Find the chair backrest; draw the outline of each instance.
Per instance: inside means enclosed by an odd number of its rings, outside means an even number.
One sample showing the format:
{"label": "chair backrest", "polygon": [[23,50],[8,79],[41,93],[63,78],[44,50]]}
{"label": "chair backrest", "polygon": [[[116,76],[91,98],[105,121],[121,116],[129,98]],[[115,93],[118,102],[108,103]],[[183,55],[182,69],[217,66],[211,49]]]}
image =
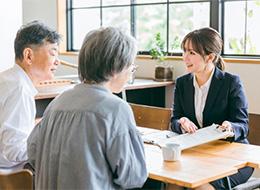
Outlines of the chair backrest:
{"label": "chair backrest", "polygon": [[33,188],[33,177],[32,172],[26,169],[23,169],[23,170],[12,172],[4,173],[0,172],[0,189],[3,190],[32,190]]}
{"label": "chair backrest", "polygon": [[136,122],[137,126],[151,128],[162,130],[167,130],[169,129],[172,112],[172,109],[170,108],[162,108],[158,107],[150,106],[143,105],[130,103],[130,105],[132,108]]}

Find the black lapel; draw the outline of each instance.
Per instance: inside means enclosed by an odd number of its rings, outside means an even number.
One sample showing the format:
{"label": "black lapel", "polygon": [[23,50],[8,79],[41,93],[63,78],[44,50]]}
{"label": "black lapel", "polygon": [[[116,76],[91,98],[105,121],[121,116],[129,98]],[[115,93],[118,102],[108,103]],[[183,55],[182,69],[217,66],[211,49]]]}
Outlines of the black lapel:
{"label": "black lapel", "polygon": [[185,106],[183,107],[190,108],[186,111],[188,111],[188,115],[192,117],[193,118],[188,118],[191,119],[193,122],[194,120],[195,125],[199,126],[197,121],[196,118],[195,114],[194,99],[195,90],[193,84],[193,76],[191,73],[186,79],[184,86],[183,96],[186,98],[184,98],[185,102]]}
{"label": "black lapel", "polygon": [[[206,101],[205,106],[203,112],[203,118],[205,118],[211,108],[216,100],[216,98],[224,80],[222,80],[224,76],[224,73],[216,67],[213,75],[209,90]],[[202,122],[205,123],[205,121]]]}

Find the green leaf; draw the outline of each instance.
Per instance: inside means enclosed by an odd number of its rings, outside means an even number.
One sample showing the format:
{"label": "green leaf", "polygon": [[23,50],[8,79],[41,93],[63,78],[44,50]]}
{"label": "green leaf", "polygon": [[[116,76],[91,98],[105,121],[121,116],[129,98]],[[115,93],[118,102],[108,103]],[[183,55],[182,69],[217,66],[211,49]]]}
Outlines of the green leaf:
{"label": "green leaf", "polygon": [[163,51],[165,43],[162,39],[161,36],[161,35],[158,31],[155,35],[154,40],[152,47],[154,48],[150,49],[150,54],[152,57],[152,59],[158,59],[160,61],[164,61],[165,59],[165,55],[167,54]]}

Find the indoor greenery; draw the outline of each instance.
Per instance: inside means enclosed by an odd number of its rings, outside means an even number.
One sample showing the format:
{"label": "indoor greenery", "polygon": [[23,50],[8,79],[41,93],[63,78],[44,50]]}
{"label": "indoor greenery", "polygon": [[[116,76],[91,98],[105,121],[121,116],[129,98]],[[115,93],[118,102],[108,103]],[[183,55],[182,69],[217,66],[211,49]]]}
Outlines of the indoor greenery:
{"label": "indoor greenery", "polygon": [[155,34],[155,38],[153,43],[152,48],[150,51],[150,55],[152,56],[152,59],[155,59],[159,61],[159,62],[163,62],[165,59],[166,53],[163,51],[165,46],[165,42],[162,40],[161,35],[159,32]]}

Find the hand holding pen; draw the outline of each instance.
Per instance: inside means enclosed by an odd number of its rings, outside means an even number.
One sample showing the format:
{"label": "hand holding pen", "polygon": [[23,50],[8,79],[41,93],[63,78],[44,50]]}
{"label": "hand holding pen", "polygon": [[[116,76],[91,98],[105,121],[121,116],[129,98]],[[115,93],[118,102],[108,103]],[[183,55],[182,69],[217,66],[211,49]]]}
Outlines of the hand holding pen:
{"label": "hand holding pen", "polygon": [[227,121],[225,121],[220,125],[218,125],[217,129],[222,131],[223,132],[229,132],[231,134],[230,137],[234,136],[234,133],[231,123]]}

